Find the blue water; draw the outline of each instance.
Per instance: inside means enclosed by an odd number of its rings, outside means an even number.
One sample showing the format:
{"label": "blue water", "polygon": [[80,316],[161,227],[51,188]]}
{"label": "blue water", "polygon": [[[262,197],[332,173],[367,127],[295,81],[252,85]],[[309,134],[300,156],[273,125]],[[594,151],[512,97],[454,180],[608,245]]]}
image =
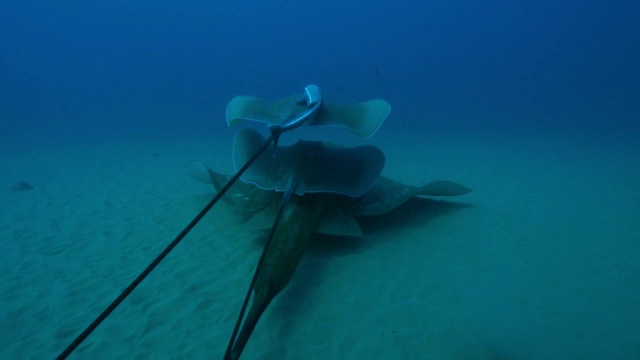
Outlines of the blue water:
{"label": "blue water", "polygon": [[65,3],[37,1],[10,1],[0,14],[0,137],[21,141],[74,142],[88,139],[170,136],[211,132],[223,127],[224,105],[234,95],[246,93],[275,98],[299,91],[306,83],[319,83],[328,99],[353,102],[381,95],[395,106],[389,127],[425,129],[492,129],[522,133],[542,131],[617,137],[638,134],[640,79],[640,27],[636,20],[640,7],[635,1],[594,2],[518,1],[471,2],[457,1],[431,1],[424,4],[407,1],[318,1],[192,1],[188,2],[124,1]]}
{"label": "blue water", "polygon": [[[320,85],[325,101],[352,103],[381,96],[392,104],[392,113],[377,136],[382,136],[388,173],[416,185],[432,175],[424,169],[474,188],[468,209],[425,232],[418,226],[369,235],[385,248],[381,253],[356,251],[333,260],[345,270],[333,279],[352,308],[362,308],[366,290],[350,296],[350,283],[342,281],[355,265],[375,274],[387,254],[398,264],[424,271],[437,285],[420,287],[421,300],[403,296],[416,282],[403,272],[394,291],[395,280],[379,280],[388,302],[367,309],[385,308],[389,317],[374,323],[396,320],[392,336],[361,322],[330,293],[320,293],[341,325],[339,340],[323,332],[322,347],[315,348],[315,327],[287,328],[282,302],[273,322],[275,330],[296,336],[283,340],[262,329],[248,358],[281,358],[289,344],[303,344],[293,354],[347,354],[376,354],[376,340],[387,346],[384,353],[449,358],[537,358],[619,358],[640,357],[634,338],[640,338],[638,264],[640,153],[640,1],[426,1],[199,1],[95,1],[73,2],[9,0],[0,9],[0,146],[4,188],[24,179],[35,184],[34,192],[14,193],[3,199],[3,218],[13,220],[1,230],[3,247],[21,255],[2,266],[13,271],[3,279],[1,301],[12,308],[3,313],[1,343],[15,347],[0,357],[51,358],[105,305],[87,290],[71,300],[86,306],[69,331],[56,317],[72,313],[56,280],[76,276],[57,255],[79,258],[70,269],[83,269],[85,256],[98,258],[90,266],[113,275],[98,299],[110,299],[143,265],[123,269],[108,262],[122,253],[115,240],[148,234],[154,247],[136,243],[137,262],[144,263],[184,225],[198,206],[184,212],[174,204],[198,191],[179,174],[166,175],[166,169],[179,169],[198,148],[205,160],[216,161],[205,145],[224,149],[215,139],[234,134],[225,126],[225,105],[233,96],[244,94],[276,99],[299,92],[310,82]],[[154,335],[156,320],[146,316],[150,295],[116,317],[134,319],[128,333],[112,322],[84,352],[109,358],[111,344],[122,353],[162,354],[163,339],[176,335],[175,342],[165,342],[175,356],[195,340],[169,331]],[[218,316],[216,325],[201,319],[200,302],[177,317],[187,328],[197,322],[201,327],[195,353],[207,358],[221,354],[236,307],[229,294],[222,316],[215,303],[221,294],[195,260],[189,265],[202,271],[195,278],[213,288],[207,313]],[[468,332],[481,335],[486,351],[461,350]],[[427,249],[434,268],[422,267],[424,249],[408,240],[423,237],[434,240]],[[83,253],[86,240],[97,236],[111,247]],[[424,311],[420,324],[406,324],[396,314]],[[93,225],[82,213],[89,208],[104,219]],[[417,247],[399,249],[386,238],[396,238]],[[78,274],[79,280],[70,287],[82,288],[91,274]],[[49,287],[31,287],[28,280],[44,279]],[[160,180],[169,182],[172,198],[164,195]],[[149,294],[162,297],[164,284],[157,284]],[[258,254],[238,250],[224,259]],[[134,341],[140,332],[157,342]],[[35,149],[18,159],[11,156],[27,148]],[[201,264],[211,259],[209,253],[199,251]],[[126,144],[115,148],[87,147],[102,144]],[[451,239],[455,246],[447,248],[437,240]],[[309,310],[319,323],[328,319]],[[202,234],[201,248],[212,246]],[[79,247],[73,252],[63,250],[68,244]],[[191,149],[181,139],[195,139]],[[228,160],[214,164],[230,169]],[[195,279],[185,275],[185,288]],[[101,213],[112,206],[121,212]],[[311,254],[312,265],[323,257]]]}

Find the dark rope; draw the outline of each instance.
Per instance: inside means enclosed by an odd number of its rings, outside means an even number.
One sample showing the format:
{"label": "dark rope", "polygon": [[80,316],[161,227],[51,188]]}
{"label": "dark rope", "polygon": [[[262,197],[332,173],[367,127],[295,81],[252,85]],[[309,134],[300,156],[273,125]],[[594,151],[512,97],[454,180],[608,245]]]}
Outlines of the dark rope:
{"label": "dark rope", "polygon": [[154,269],[178,244],[204,216],[220,199],[250,166],[268,147],[274,139],[272,134],[262,146],[245,164],[225,185],[203,209],[193,219],[180,233],[127,287],[73,342],[68,345],[68,347],[55,359],[65,359],[102,323],[111,313]]}
{"label": "dark rope", "polygon": [[231,353],[237,337],[237,334],[243,321],[245,312],[259,273],[262,267],[269,247],[275,234],[276,228],[283,214],[286,205],[291,195],[295,190],[296,184],[294,184],[284,193],[282,201],[265,245],[252,279],[239,315],[230,339],[224,358],[224,360],[231,359],[237,359],[240,355],[234,353],[232,358]]}

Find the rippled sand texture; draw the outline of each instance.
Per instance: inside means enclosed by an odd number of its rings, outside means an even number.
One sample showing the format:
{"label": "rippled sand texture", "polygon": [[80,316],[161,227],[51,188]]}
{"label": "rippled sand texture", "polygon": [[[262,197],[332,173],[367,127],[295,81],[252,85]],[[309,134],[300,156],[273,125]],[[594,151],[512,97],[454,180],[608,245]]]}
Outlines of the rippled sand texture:
{"label": "rippled sand texture", "polygon": [[[362,222],[366,237],[356,239],[321,237],[314,239],[291,283],[266,312],[250,340],[243,359],[423,359],[570,358],[639,358],[640,306],[640,190],[640,157],[636,154],[550,140],[483,137],[472,139],[408,139],[387,135],[376,140],[388,157],[384,175],[415,185],[437,179],[454,180],[473,188],[473,194],[454,200],[465,207],[436,201],[417,201],[387,216]],[[201,160],[222,171],[231,172],[230,139],[212,141],[105,144],[80,147],[26,150],[2,155],[0,253],[0,358],[29,359],[53,358],[88,325],[146,265],[170,242],[210,198],[211,188],[188,179],[184,166],[191,160]],[[263,244],[263,237],[242,228],[243,219],[224,206],[217,206],[142,284],[73,354],[76,359],[221,358]],[[10,192],[11,185],[24,180],[35,188],[24,192]]]}

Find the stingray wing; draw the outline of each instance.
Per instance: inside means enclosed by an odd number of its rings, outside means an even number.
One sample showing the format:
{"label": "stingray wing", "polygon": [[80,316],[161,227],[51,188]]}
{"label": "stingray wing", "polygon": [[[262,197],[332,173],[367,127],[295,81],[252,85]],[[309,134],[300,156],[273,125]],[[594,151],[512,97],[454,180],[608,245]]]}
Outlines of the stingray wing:
{"label": "stingray wing", "polygon": [[345,236],[358,237],[364,235],[358,223],[354,217],[342,208],[340,204],[333,202],[332,204],[325,207],[316,224],[315,232],[327,235],[338,236]]}
{"label": "stingray wing", "polygon": [[[266,191],[255,186],[241,181],[237,181],[222,198],[227,203],[243,211],[252,212],[260,210],[266,207],[272,200],[275,195],[273,192]],[[217,191],[220,191],[233,176],[220,174],[214,171],[202,163],[195,161],[189,164],[188,175],[192,178],[203,183],[212,184]]]}
{"label": "stingray wing", "polygon": [[[257,97],[244,95],[234,97],[226,106],[226,118],[229,126],[245,121],[256,121],[271,124],[280,125],[307,111],[306,96],[303,92],[275,101],[270,101]],[[391,108],[390,104],[382,99],[375,99],[350,105],[331,104],[324,102],[318,114],[308,125],[322,125],[343,127],[351,130],[362,137],[369,137],[373,135],[389,115]]]}
{"label": "stingray wing", "polygon": [[319,113],[310,125],[325,125],[342,127],[350,129],[360,136],[366,138],[372,136],[382,124],[388,116],[391,110],[390,104],[386,101],[382,99],[374,99],[351,105],[328,104],[324,104]]}
{"label": "stingray wing", "polygon": [[[300,141],[291,146],[282,146],[267,149],[242,176],[242,180],[266,190],[286,191],[291,181],[296,183],[295,193],[299,195],[306,193],[336,193],[354,197],[362,195],[373,186],[381,172],[385,162],[384,154],[378,148],[371,146],[364,146],[349,148],[327,147],[320,142]],[[236,170],[241,167],[264,145],[265,138],[253,129],[244,129],[239,131],[235,138],[233,153]]]}
{"label": "stingray wing", "polygon": [[448,181],[435,181],[427,184],[421,187],[416,187],[402,183],[380,176],[372,188],[360,197],[351,199],[345,199],[344,207],[347,212],[355,216],[370,216],[381,215],[396,208],[404,203],[413,196],[421,195],[424,196],[454,196],[463,195],[471,191],[462,185]]}
{"label": "stingray wing", "polygon": [[460,184],[454,182],[448,181],[434,181],[416,189],[414,195],[435,196],[458,196],[466,194],[472,191],[468,188]]}
{"label": "stingray wing", "polygon": [[226,116],[228,127],[244,121],[254,121],[263,122],[271,124],[281,124],[301,113],[306,109],[305,97],[304,93],[299,93],[274,102],[270,102],[264,99],[252,96],[243,95],[234,97],[227,105],[226,110]]}

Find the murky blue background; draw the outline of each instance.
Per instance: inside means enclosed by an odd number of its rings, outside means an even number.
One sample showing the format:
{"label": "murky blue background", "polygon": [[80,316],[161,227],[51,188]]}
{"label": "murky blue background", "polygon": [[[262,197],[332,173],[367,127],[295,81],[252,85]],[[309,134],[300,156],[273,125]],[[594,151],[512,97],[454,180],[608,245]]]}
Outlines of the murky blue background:
{"label": "murky blue background", "polygon": [[0,131],[2,140],[45,142],[72,142],[90,139],[197,135],[224,128],[224,105],[234,95],[244,93],[276,98],[297,92],[309,82],[320,84],[328,100],[352,102],[379,96],[389,100],[394,108],[388,128],[408,129],[491,130],[523,133],[541,132],[568,133],[610,138],[629,137],[638,133],[640,108],[640,26],[637,21],[640,5],[633,1],[497,1],[485,2],[463,1],[266,1],[116,1],[58,2],[26,0],[6,2],[0,15]]}

